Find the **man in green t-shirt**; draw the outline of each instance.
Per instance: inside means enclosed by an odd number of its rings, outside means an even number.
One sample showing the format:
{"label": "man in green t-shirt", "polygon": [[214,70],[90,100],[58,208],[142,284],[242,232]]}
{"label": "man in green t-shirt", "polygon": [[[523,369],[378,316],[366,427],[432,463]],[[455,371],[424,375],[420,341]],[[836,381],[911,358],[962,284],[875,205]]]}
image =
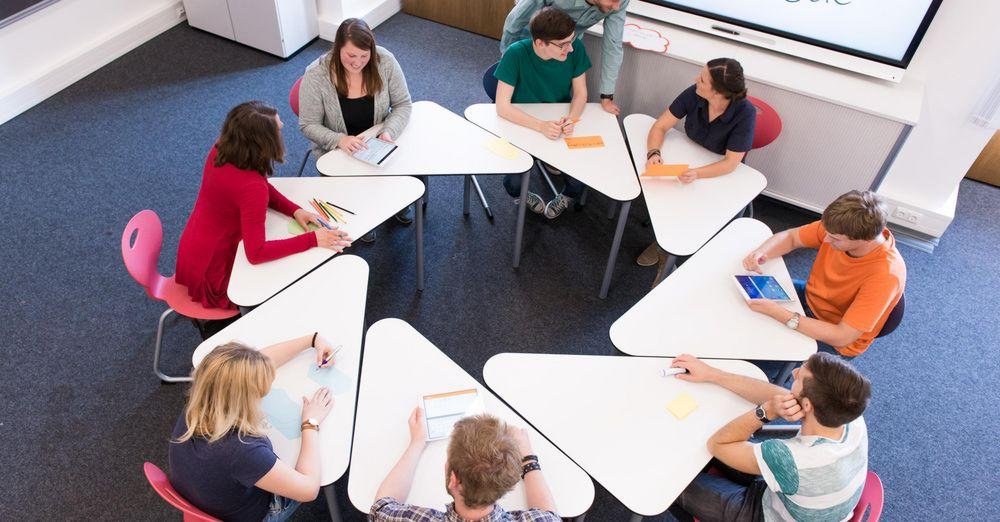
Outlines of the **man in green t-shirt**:
{"label": "man in green t-shirt", "polygon": [[[498,81],[496,96],[496,109],[499,116],[520,125],[537,131],[550,140],[572,135],[575,123],[583,112],[587,97],[585,72],[592,66],[582,42],[575,38],[575,22],[563,11],[553,7],[547,7],[538,11],[531,19],[530,26],[532,37],[512,44],[503,55],[494,73]],[[533,211],[554,220],[583,192],[583,183],[565,175],[565,189],[546,205],[538,194],[528,192],[526,206]],[[568,103],[568,114],[556,120],[546,121],[534,117],[516,107],[512,103]],[[509,175],[504,178],[505,189],[512,197],[519,198],[521,190],[521,175]],[[546,166],[551,173],[559,172]]]}

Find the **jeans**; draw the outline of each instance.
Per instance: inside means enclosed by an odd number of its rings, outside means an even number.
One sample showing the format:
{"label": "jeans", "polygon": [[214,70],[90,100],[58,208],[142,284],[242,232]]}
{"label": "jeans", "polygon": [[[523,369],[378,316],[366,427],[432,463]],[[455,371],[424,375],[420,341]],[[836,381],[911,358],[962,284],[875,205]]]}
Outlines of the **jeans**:
{"label": "jeans", "polygon": [[289,519],[295,511],[301,504],[300,502],[277,495],[274,495],[269,508],[268,514],[264,517],[263,522],[283,522]]}
{"label": "jeans", "polygon": [[[562,177],[564,180],[565,185],[562,193],[566,196],[577,200],[581,195],[585,187],[583,183],[565,174]],[[510,197],[519,198],[521,191],[521,174],[504,176],[503,185]]]}
{"label": "jeans", "polygon": [[714,459],[709,466],[714,467],[719,475],[701,472],[681,494],[676,501],[676,506],[680,507],[685,513],[698,518],[702,522],[724,521],[729,522],[757,522],[763,520],[762,497],[767,485],[760,476],[750,475],[734,470]]}

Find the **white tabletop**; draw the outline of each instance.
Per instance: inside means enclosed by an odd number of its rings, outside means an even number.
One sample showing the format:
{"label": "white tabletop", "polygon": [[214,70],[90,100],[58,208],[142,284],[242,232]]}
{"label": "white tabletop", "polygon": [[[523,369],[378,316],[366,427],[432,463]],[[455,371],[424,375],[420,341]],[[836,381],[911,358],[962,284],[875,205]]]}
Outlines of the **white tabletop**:
{"label": "white tabletop", "polygon": [[[656,119],[644,114],[631,114],[624,119],[624,126],[636,171],[640,173],[639,179],[657,241],[662,249],[674,255],[691,255],[706,243],[766,187],[766,179],[759,171],[741,162],[732,173],[713,178],[699,179],[685,185],[673,177],[644,177],[647,147],[647,135]],[[670,129],[661,148],[661,156],[664,164],[688,164],[691,168],[717,162],[723,157],[699,146],[678,130]]]}
{"label": "white tabletop", "polygon": [[[670,356],[687,353],[706,358],[788,361],[803,361],[816,352],[817,346],[814,340],[785,326],[769,317],[750,310],[736,285],[732,275],[748,273],[742,267],[742,259],[771,235],[770,228],[755,219],[741,218],[730,224],[685,263],[611,325],[610,338],[618,349],[629,355]],[[773,275],[795,300],[784,305],[790,310],[803,313],[784,262],[781,258],[770,260],[762,266],[764,274]]]}
{"label": "white tabletop", "polygon": [[[308,201],[315,197],[336,204],[352,211],[357,215],[345,214],[348,223],[337,225],[351,236],[355,241],[422,196],[425,187],[418,179],[409,177],[369,177],[365,178],[273,178],[269,181],[277,190],[304,209],[314,211]],[[318,247],[282,258],[255,265],[248,261],[241,241],[237,251],[227,292],[230,300],[240,306],[255,306],[267,300],[336,254],[331,250]],[[287,238],[293,236],[287,229],[291,218],[269,209],[266,216],[265,233],[267,240]]]}
{"label": "white tabletop", "polygon": [[433,102],[419,101],[413,104],[409,122],[395,143],[400,147],[388,157],[382,166],[374,166],[356,159],[339,149],[332,150],[318,159],[317,167],[321,174],[329,176],[368,176],[498,174],[522,173],[532,167],[532,158],[523,151],[513,148],[509,158],[493,153],[487,145],[498,138],[476,125]]}
{"label": "white tabletop", "polygon": [[[550,140],[540,133],[501,118],[497,115],[494,104],[475,104],[465,109],[465,117],[485,129],[503,138],[532,155],[559,169],[592,188],[618,201],[630,201],[640,195],[640,188],[616,117],[604,111],[598,103],[588,103],[573,131],[575,137],[600,135],[605,145],[601,148],[569,149],[563,139]],[[518,108],[535,117],[545,120],[556,120],[568,114],[569,103],[552,103],[548,104],[514,104]]]}
{"label": "white tabletop", "polygon": [[[207,354],[218,346],[231,341],[238,341],[258,349],[283,341],[317,332],[335,346],[342,346],[331,372],[336,372],[338,386],[331,386],[335,401],[333,409],[321,425],[320,436],[321,479],[323,485],[332,483],[341,477],[348,467],[352,437],[369,269],[367,263],[357,256],[343,255],[325,264],[273,299],[251,311],[246,315],[200,344],[192,356],[193,363],[196,367]],[[301,415],[301,396],[310,396],[321,384],[308,377],[309,371],[315,368],[315,350],[308,349],[277,369],[272,391],[285,391],[295,406],[295,415]],[[302,438],[288,438],[272,426],[267,432],[275,452],[282,460],[295,466]]]}
{"label": "white tabletop", "polygon": [[[649,517],[664,512],[710,459],[705,443],[712,434],[735,417],[751,409],[753,405],[721,387],[705,383],[693,383],[659,375],[659,369],[669,367],[672,359],[606,356],[502,353],[493,357],[485,364],[484,377],[490,387],[634,513]],[[746,361],[705,361],[727,371],[764,380],[764,373]],[[698,406],[686,417],[679,421],[666,407],[681,394],[687,394]],[[544,377],[525,380],[525,375]]]}
{"label": "white tabletop", "polygon": [[[513,425],[528,428],[534,451],[538,456],[560,514],[569,517],[583,514],[592,505],[594,490],[591,478],[509,408],[407,323],[398,319],[384,319],[372,325],[367,331],[356,422],[356,433],[348,491],[351,501],[357,509],[367,513],[373,503],[378,486],[398,459],[409,442],[407,419],[422,395],[477,387],[484,400],[485,410]],[[440,509],[452,501],[445,489],[444,465],[448,440],[429,442],[421,458],[407,503]],[[523,481],[498,502],[506,509],[525,509]]]}

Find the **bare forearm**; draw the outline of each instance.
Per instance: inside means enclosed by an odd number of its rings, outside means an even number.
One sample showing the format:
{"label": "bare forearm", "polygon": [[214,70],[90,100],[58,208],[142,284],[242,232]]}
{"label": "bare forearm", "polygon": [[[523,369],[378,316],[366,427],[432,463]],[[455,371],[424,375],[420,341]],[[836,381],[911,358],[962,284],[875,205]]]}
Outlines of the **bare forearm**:
{"label": "bare forearm", "polygon": [[577,94],[575,91],[571,100],[568,117],[573,122],[579,120],[586,105],[586,90],[581,94]]}
{"label": "bare forearm", "polygon": [[694,168],[698,175],[699,179],[711,178],[720,176],[731,173],[738,165],[740,162],[725,158],[716,162],[702,166]]}
{"label": "bare forearm", "polygon": [[423,444],[410,444],[379,486],[375,498],[391,497],[401,502],[405,502],[411,488],[417,465],[424,448]]}
{"label": "bare forearm", "polygon": [[275,344],[262,349],[261,352],[267,356],[275,367],[279,367],[290,360],[296,355],[311,346],[313,334],[310,333],[304,336]]}
{"label": "bare forearm", "polygon": [[304,429],[301,434],[301,444],[299,454],[295,466],[296,471],[307,477],[313,482],[315,487],[319,488],[320,476],[319,447],[319,435],[317,431],[310,429]]}
{"label": "bare forearm", "polygon": [[738,395],[745,400],[754,404],[760,404],[772,399],[775,395],[787,393],[787,390],[779,386],[774,385],[764,381],[741,375],[720,371],[718,375],[714,380],[715,383]]}
{"label": "bare forearm", "polygon": [[780,257],[798,248],[794,234],[797,234],[797,229],[790,229],[773,235],[760,246],[757,251],[762,252],[770,259]]}
{"label": "bare forearm", "polygon": [[543,121],[530,115],[518,108],[510,104],[497,104],[497,111],[500,117],[524,127],[539,131]]}
{"label": "bare forearm", "polygon": [[537,509],[556,512],[556,506],[550,490],[541,470],[538,470],[527,473],[524,478],[527,507],[530,509]]}
{"label": "bare forearm", "polygon": [[716,448],[721,445],[747,441],[754,433],[762,427],[762,423],[758,420],[752,411],[748,411],[729,422],[710,437],[708,447],[713,456],[718,456]]}

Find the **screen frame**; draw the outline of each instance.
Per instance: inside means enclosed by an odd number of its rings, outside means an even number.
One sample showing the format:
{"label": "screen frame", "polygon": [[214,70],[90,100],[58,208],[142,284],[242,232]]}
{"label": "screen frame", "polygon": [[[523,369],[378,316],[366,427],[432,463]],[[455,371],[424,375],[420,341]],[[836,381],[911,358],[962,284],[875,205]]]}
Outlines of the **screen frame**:
{"label": "screen frame", "polygon": [[639,3],[645,3],[741,27],[789,40],[794,41],[886,65],[903,69],[907,68],[926,33],[943,0],[932,0],[915,32],[903,57],[898,60],[812,38],[805,36],[729,17],[716,13],[673,3],[669,0],[638,0]]}

